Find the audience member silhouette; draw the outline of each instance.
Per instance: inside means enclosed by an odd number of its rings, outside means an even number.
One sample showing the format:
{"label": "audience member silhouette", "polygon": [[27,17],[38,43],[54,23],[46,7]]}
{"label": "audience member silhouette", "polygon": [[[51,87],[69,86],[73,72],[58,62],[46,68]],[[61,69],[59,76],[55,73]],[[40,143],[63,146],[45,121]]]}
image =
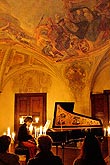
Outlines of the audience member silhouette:
{"label": "audience member silhouette", "polygon": [[73,165],[106,165],[105,161],[104,161],[100,146],[100,143],[96,136],[90,133],[88,133],[85,138],[82,146],[81,154],[74,160]]}
{"label": "audience member silhouette", "polygon": [[29,128],[32,123],[33,119],[32,118],[28,116],[28,117],[25,118],[24,123],[24,124],[20,126],[18,133],[18,138],[19,144],[20,146],[24,146],[28,148],[29,150],[29,157],[32,158],[36,155],[37,147],[36,148],[36,143],[34,139],[30,133]]}
{"label": "audience member silhouette", "polygon": [[31,158],[28,162],[28,165],[44,165],[42,164],[51,165],[63,165],[63,163],[60,157],[53,154],[51,150],[52,144],[52,138],[48,135],[41,135],[38,137],[38,141],[37,144],[38,142],[38,147],[39,151],[36,156],[32,159]]}
{"label": "audience member silhouette", "polygon": [[10,153],[8,152],[9,150],[9,146],[11,142],[11,138],[10,137],[6,135],[2,135],[0,138],[0,165],[20,165],[19,161],[19,157],[15,154],[14,153]]}

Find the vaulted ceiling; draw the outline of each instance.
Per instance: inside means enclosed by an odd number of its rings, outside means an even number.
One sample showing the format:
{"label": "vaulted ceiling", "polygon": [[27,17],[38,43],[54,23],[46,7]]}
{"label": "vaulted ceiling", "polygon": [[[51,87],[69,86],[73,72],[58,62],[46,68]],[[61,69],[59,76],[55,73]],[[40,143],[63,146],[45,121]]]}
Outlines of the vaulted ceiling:
{"label": "vaulted ceiling", "polygon": [[[53,76],[57,72],[55,66],[56,64],[63,63],[69,63],[73,62],[77,60],[89,61],[90,57],[99,57],[100,54],[106,54],[108,52],[110,43],[110,4],[109,0],[91,0],[93,1],[85,0],[23,0],[0,0],[0,68],[0,89],[7,80],[17,72],[19,67],[27,69],[32,69],[32,66],[36,65],[37,67],[42,66],[45,72],[51,68]],[[91,60],[90,63],[85,65],[81,67],[77,62],[73,65],[72,69],[74,69],[78,72],[77,68],[80,67],[80,72],[84,77],[83,68],[89,67],[91,64]],[[69,71],[69,67],[67,70]]]}
{"label": "vaulted ceiling", "polygon": [[96,50],[106,44],[110,37],[109,33],[110,29],[110,3],[108,0],[102,1],[104,0],[95,0],[91,1],[85,0],[53,0],[49,1],[45,0],[33,0],[29,1],[25,0],[0,0],[0,39],[5,42],[7,40],[11,42],[14,41],[18,43],[22,43],[26,44],[34,49],[38,46],[42,51],[45,56],[48,56],[55,61],[59,61],[66,60],[71,57],[72,58],[78,57],[87,56],[89,52]]}

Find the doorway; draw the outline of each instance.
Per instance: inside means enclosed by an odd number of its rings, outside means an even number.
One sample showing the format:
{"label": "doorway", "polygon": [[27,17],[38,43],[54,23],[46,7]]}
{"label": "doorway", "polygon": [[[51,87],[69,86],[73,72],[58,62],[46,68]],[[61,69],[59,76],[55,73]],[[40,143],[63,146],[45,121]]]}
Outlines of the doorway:
{"label": "doorway", "polygon": [[18,130],[20,126],[20,118],[22,117],[31,116],[33,119],[34,120],[33,123],[37,123],[35,122],[35,118],[38,118],[39,119],[37,125],[37,126],[44,125],[46,121],[46,108],[47,94],[45,93],[23,93],[21,94],[15,94],[15,103],[14,120],[14,131],[17,135],[18,131]]}

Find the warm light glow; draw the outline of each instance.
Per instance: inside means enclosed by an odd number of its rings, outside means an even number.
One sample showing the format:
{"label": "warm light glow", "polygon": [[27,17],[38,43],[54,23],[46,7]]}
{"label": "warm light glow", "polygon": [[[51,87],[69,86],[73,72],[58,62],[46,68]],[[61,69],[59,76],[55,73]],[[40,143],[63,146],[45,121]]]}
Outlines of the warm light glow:
{"label": "warm light glow", "polygon": [[34,127],[35,131],[35,139],[39,136],[40,130],[39,129],[41,128],[38,128]]}
{"label": "warm light glow", "polygon": [[43,130],[43,134],[46,134],[47,129],[44,127]]}
{"label": "warm light glow", "polygon": [[23,124],[24,122],[23,116],[21,117],[20,117],[19,121],[20,119],[20,124]]}
{"label": "warm light glow", "polygon": [[3,135],[6,135],[6,132],[4,132]]}
{"label": "warm light glow", "polygon": [[12,132],[12,139],[14,142],[15,138],[15,134],[16,133]]}
{"label": "warm light glow", "polygon": [[33,130],[33,125],[31,124],[29,128],[30,133],[32,134]]}
{"label": "warm light glow", "polygon": [[107,128],[104,128],[104,136],[108,135],[107,134]]}
{"label": "warm light glow", "polygon": [[7,132],[4,132],[3,135],[5,135],[10,136],[11,140],[11,144],[14,143],[15,139],[15,132],[12,132],[11,134],[11,130],[9,126],[7,129]]}
{"label": "warm light glow", "polygon": [[39,117],[35,117],[35,122],[38,123],[39,121]]}
{"label": "warm light glow", "polygon": [[40,126],[40,135],[42,135],[42,126]]}
{"label": "warm light glow", "polygon": [[109,125],[107,129],[108,135],[110,138],[110,127]]}
{"label": "warm light glow", "polygon": [[35,133],[35,139],[37,136],[36,130],[37,131],[36,127],[34,127]]}
{"label": "warm light glow", "polygon": [[48,129],[50,124],[50,120],[47,120],[43,128],[43,134],[46,134],[46,132]]}
{"label": "warm light glow", "polygon": [[45,125],[43,126],[47,129],[48,129],[50,124],[50,120],[47,120]]}
{"label": "warm light glow", "polygon": [[10,131],[10,127],[8,127],[7,130],[7,135],[11,137]]}
{"label": "warm light glow", "polygon": [[36,137],[38,137],[40,132],[40,128],[36,128]]}

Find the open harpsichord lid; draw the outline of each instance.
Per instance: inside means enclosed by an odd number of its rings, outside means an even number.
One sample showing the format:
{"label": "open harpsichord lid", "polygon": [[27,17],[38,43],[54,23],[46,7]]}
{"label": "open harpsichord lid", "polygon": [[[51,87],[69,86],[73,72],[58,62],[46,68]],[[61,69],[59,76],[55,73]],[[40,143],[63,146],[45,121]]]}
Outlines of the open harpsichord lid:
{"label": "open harpsichord lid", "polygon": [[61,128],[76,127],[95,127],[95,126],[97,127],[102,125],[101,120],[99,119],[94,118],[80,114],[74,112],[74,102],[55,102],[54,118],[53,121],[53,128],[59,128],[63,127]]}

